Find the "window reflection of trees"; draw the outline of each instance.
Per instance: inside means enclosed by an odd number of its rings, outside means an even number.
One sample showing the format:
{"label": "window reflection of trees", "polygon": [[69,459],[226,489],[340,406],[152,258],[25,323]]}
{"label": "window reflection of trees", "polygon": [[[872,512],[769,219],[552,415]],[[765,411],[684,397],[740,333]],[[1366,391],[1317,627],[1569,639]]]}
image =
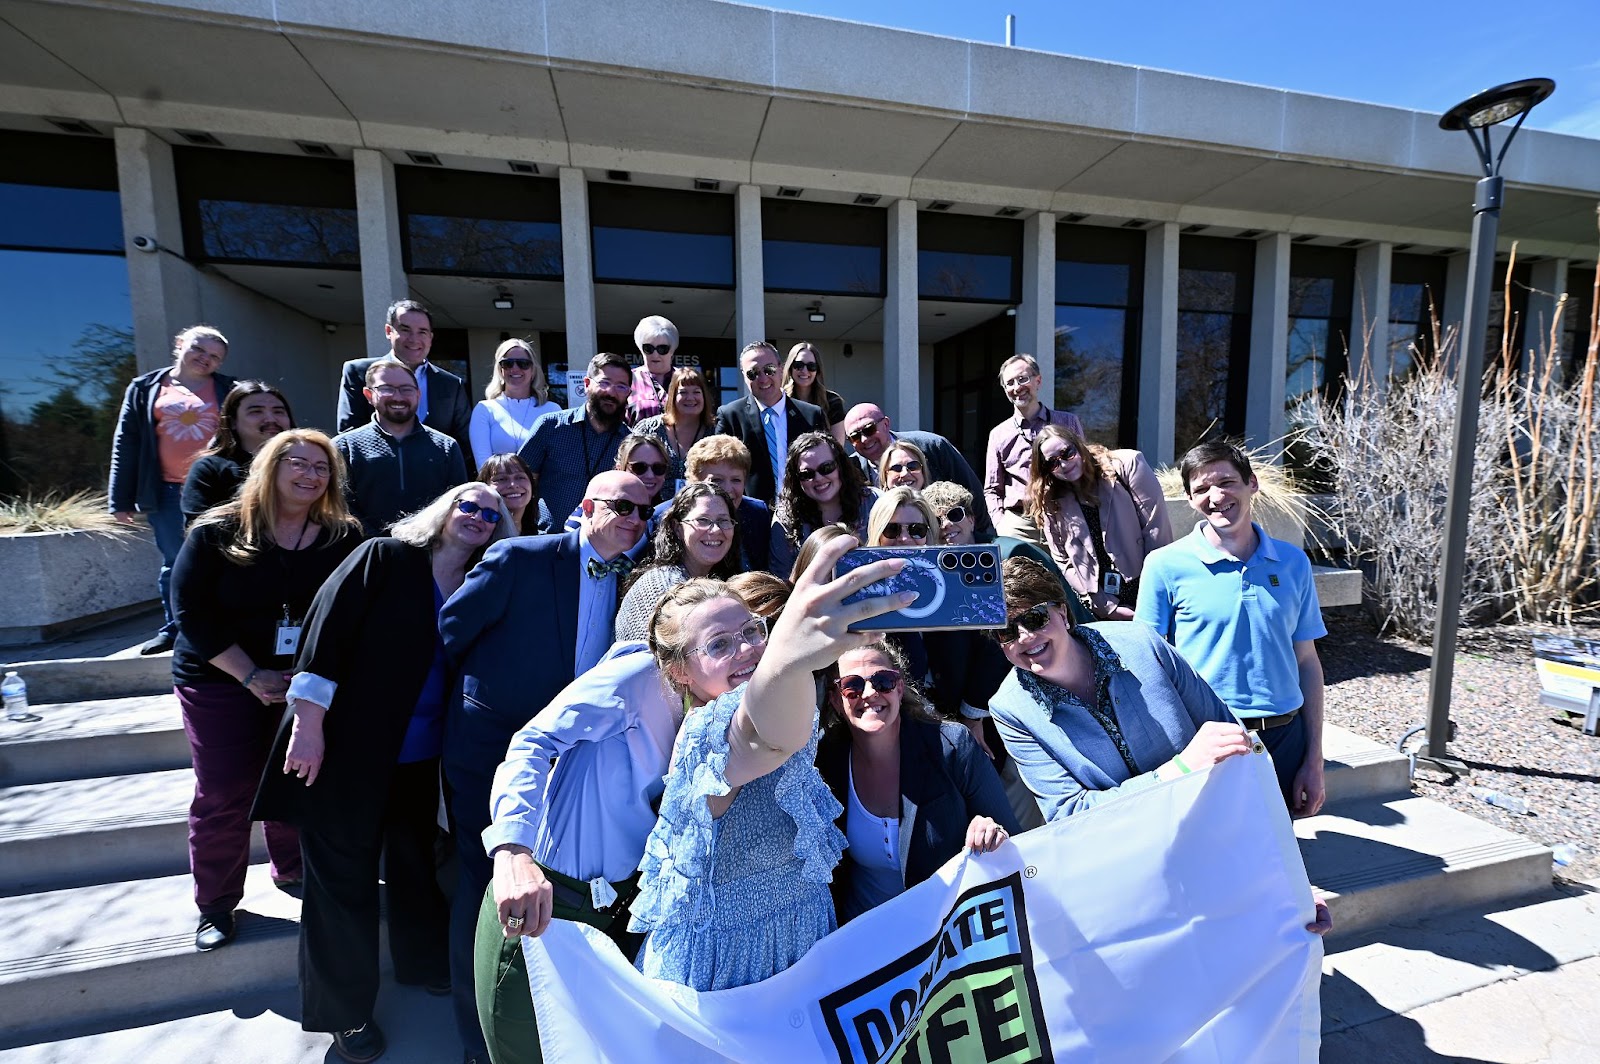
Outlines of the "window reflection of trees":
{"label": "window reflection of trees", "polygon": [[1005,301],[1013,297],[1012,260],[1009,256],[959,253],[923,249],[919,254],[919,297],[926,299],[984,300]]}
{"label": "window reflection of trees", "polygon": [[412,214],[407,217],[412,269],[465,273],[548,278],[559,279],[562,275],[562,252],[560,226],[554,223]]}
{"label": "window reflection of trees", "polygon": [[1118,309],[1087,307],[1057,306],[1055,341],[1055,404],[1078,415],[1090,440],[1111,447],[1119,446],[1120,434],[1123,364],[1125,355],[1126,312]]}
{"label": "window reflection of trees", "polygon": [[205,254],[211,259],[281,263],[300,263],[330,265],[359,265],[359,244],[355,209],[200,199],[198,205]]}
{"label": "window reflection of trees", "polygon": [[113,436],[123,393],[135,374],[135,352],[132,328],[96,323],[87,325],[68,351],[43,361],[30,383],[56,389],[21,414],[0,394],[0,496],[106,489]]}
{"label": "window reflection of trees", "polygon": [[1174,446],[1179,454],[1208,436],[1228,431],[1229,399],[1236,339],[1248,323],[1248,315],[1234,312],[1239,305],[1239,275],[1231,270],[1180,268],[1179,277],[1177,380],[1174,429]]}

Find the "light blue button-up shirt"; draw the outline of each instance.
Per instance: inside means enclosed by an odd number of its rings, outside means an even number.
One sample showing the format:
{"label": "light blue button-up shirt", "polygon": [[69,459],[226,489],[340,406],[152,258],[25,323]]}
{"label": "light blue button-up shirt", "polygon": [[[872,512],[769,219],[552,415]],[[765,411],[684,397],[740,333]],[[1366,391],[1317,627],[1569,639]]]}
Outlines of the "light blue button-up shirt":
{"label": "light blue button-up shirt", "polygon": [[586,882],[601,878],[613,883],[627,879],[638,867],[648,837],[657,819],[655,811],[682,716],[682,701],[668,689],[644,643],[617,643],[597,666],[581,675],[514,737],[505,760],[496,771],[491,796],[492,824],[481,836],[486,852],[511,843],[528,847],[541,865]]}
{"label": "light blue button-up shirt", "polygon": [[580,551],[579,564],[579,602],[575,651],[575,674],[580,676],[600,661],[611,644],[618,601],[618,578],[614,571],[596,579],[588,574],[589,560],[604,561],[589,543],[586,528],[580,527],[579,534]]}

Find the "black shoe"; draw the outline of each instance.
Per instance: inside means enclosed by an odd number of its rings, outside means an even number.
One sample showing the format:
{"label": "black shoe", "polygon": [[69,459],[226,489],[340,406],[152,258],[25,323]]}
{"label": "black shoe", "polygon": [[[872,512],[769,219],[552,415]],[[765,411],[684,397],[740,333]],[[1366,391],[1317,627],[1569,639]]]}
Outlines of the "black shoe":
{"label": "black shoe", "polygon": [[423,988],[427,994],[437,997],[449,997],[452,992],[452,982],[447,978],[429,981],[423,984]]}
{"label": "black shoe", "polygon": [[373,1021],[369,1021],[360,1027],[347,1031],[335,1033],[333,1037],[333,1049],[338,1056],[351,1064],[365,1064],[380,1057],[386,1051],[386,1041],[381,1031]]}
{"label": "black shoe", "polygon": [[213,913],[201,915],[195,938],[195,948],[202,952],[217,949],[231,942],[235,936],[236,930],[233,912]]}
{"label": "black shoe", "polygon": [[173,649],[175,641],[175,632],[162,630],[140,647],[139,654],[144,655],[152,655],[166,652]]}

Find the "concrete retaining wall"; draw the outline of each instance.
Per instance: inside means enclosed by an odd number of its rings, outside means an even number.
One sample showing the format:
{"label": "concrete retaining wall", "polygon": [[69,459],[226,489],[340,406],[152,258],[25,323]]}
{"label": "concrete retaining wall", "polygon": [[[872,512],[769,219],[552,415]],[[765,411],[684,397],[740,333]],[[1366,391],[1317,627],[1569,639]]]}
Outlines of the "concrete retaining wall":
{"label": "concrete retaining wall", "polygon": [[0,535],[0,646],[20,646],[43,641],[145,609],[158,600],[156,581],[162,561],[150,534],[142,530],[136,533],[52,532]]}

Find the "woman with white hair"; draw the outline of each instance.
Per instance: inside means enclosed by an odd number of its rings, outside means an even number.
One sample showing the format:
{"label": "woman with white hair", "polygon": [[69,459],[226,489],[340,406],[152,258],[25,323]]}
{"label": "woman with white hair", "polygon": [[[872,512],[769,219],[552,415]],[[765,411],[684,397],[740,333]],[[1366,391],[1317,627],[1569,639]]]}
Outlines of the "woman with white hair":
{"label": "woman with white hair", "polygon": [[287,698],[291,710],[269,765],[252,816],[298,826],[304,867],[300,973],[303,1029],[333,1033],[335,1053],[347,1061],[370,1061],[382,1054],[386,1043],[372,1016],[378,989],[379,857],[383,856],[391,956],[397,982],[422,985],[435,995],[449,993],[448,906],[434,875],[440,764],[449,676],[438,632],[438,612],[490,543],[511,534],[513,520],[501,497],[486,484],[474,482],[450,489],[419,512],[396,523],[389,536],[364,542],[328,578],[313,600]]}
{"label": "woman with white hair", "polygon": [[634,341],[643,358],[643,365],[632,370],[632,380],[625,418],[627,425],[631,427],[641,420],[661,414],[665,408],[668,387],[673,377],[673,358],[679,343],[678,328],[668,319],[657,314],[641,319],[634,330]]}
{"label": "woman with white hair", "polygon": [[476,405],[471,418],[469,433],[474,460],[480,464],[493,455],[518,452],[532,434],[533,425],[544,414],[558,411],[561,407],[549,399],[548,385],[538,357],[526,340],[512,338],[501,343],[497,349],[491,378],[485,390],[485,399]]}

